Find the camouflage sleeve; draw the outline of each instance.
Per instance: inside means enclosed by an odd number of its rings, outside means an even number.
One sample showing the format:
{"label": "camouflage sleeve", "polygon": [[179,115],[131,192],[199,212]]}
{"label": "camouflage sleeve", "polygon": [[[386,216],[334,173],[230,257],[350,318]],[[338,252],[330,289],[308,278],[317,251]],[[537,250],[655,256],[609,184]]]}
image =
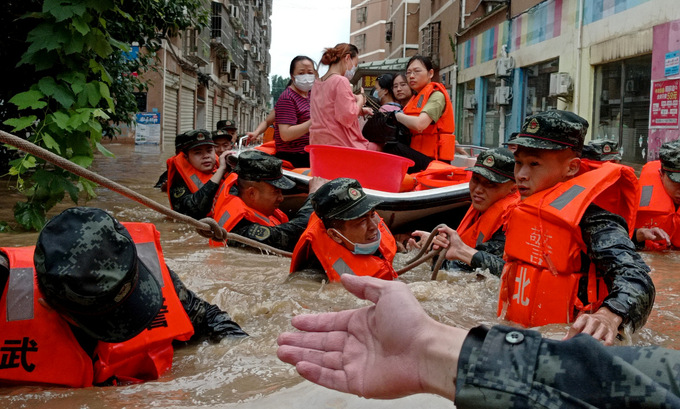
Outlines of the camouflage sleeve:
{"label": "camouflage sleeve", "polygon": [[503,256],[505,241],[505,233],[501,227],[493,234],[489,240],[476,246],[477,253],[471,258],[471,267],[474,269],[489,269],[490,273],[500,277],[505,263],[502,257]]}
{"label": "camouflage sleeve", "polygon": [[174,180],[170,189],[170,199],[172,208],[176,211],[194,218],[199,219],[205,218],[209,214],[212,209],[213,204],[213,200],[218,190],[219,185],[211,181],[206,182],[197,192],[192,194],[181,177]]}
{"label": "camouflage sleeve", "polygon": [[247,336],[248,334],[235,322],[231,318],[227,312],[223,311],[217,306],[202,299],[192,291],[188,289],[174,271],[169,270],[172,281],[176,292],[194,328],[194,333],[189,342],[207,338],[214,342],[218,342],[222,339],[228,336]]}
{"label": "camouflage sleeve", "polygon": [[586,245],[590,261],[595,264],[598,274],[603,275],[610,294],[605,298],[604,305],[623,318],[623,324],[629,324],[634,331],[644,325],[652,309],[655,296],[655,288],[651,278],[648,274],[650,270],[636,251],[634,246],[628,235],[627,225],[623,218],[591,204],[585,212],[580,224],[583,240]]}
{"label": "camouflage sleeve", "polygon": [[233,228],[231,232],[260,242],[282,250],[292,252],[300,237],[306,228],[313,209],[310,199],[309,197],[301,207],[293,218],[286,223],[276,226],[271,227],[262,225],[243,219]]}
{"label": "camouflage sleeve", "polygon": [[653,346],[643,347],[606,347],[588,335],[581,334],[567,341],[543,339],[538,332],[507,327],[498,325],[491,328],[478,327],[471,330],[464,343],[459,357],[457,373],[455,404],[457,408],[522,408],[535,407],[558,408],[591,408],[598,407],[621,408],[658,407],[680,407],[680,352]]}

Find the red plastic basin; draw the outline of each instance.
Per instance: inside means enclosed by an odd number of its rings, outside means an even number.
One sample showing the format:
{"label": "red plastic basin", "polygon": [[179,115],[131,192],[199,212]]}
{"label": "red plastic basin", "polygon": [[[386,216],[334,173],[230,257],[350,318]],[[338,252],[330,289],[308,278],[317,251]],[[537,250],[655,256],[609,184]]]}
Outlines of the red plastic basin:
{"label": "red plastic basin", "polygon": [[409,167],[415,165],[412,160],[398,156],[381,152],[345,147],[326,145],[309,145],[305,148],[310,154],[310,163],[312,175],[330,179],[342,177],[355,179],[359,181],[362,187],[389,192],[399,192],[402,181]]}

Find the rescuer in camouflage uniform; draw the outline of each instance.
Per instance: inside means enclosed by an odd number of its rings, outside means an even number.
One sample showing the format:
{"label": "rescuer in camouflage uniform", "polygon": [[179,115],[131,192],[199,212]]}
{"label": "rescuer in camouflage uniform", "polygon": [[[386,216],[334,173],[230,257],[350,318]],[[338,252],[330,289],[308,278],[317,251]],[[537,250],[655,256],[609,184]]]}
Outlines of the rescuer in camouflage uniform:
{"label": "rescuer in camouflage uniform", "polygon": [[[326,180],[316,177],[309,181],[309,195],[301,207],[289,221],[275,226],[268,226],[256,223],[243,218],[232,228],[231,232],[286,251],[292,251],[306,227],[312,212],[313,208],[310,200],[313,194]],[[230,195],[242,197],[247,185],[254,183],[261,184],[265,183],[271,185],[274,189],[278,189],[278,195],[280,191],[295,187],[295,183],[282,174],[282,160],[257,150],[250,150],[239,154],[237,162],[234,166],[234,171],[238,176],[237,183],[229,190]],[[218,223],[222,224],[219,219]]]}
{"label": "rescuer in camouflage uniform", "polygon": [[[96,208],[77,207],[66,210],[49,221],[39,235],[34,256],[37,279],[47,303],[79,325],[78,330],[88,335],[79,339],[84,348],[98,338],[109,342],[120,342],[137,334],[158,314],[163,301],[157,280],[142,261],[127,229],[105,211]],[[231,318],[228,313],[218,307],[203,300],[185,286],[177,275],[172,270],[168,269],[176,293],[194,328],[193,340],[208,338],[216,342],[227,336],[244,336],[248,335]],[[0,251],[0,290],[4,289],[8,282],[10,265],[4,254]],[[111,295],[122,289],[127,281],[134,281],[133,290],[123,301],[117,302]]]}
{"label": "rescuer in camouflage uniform", "polygon": [[[600,326],[607,325],[606,343],[612,342],[616,331],[627,325],[636,331],[644,325],[652,309],[655,296],[654,284],[648,274],[650,270],[636,251],[628,232],[629,227],[623,218],[591,203],[585,211],[579,222],[580,233],[586,249],[581,255],[581,271],[582,277],[579,283],[578,298],[587,304],[587,278],[591,263],[595,265],[597,275],[603,278],[609,292],[601,306],[594,314],[582,314],[577,318],[568,335],[572,336],[579,332],[577,328],[586,320],[599,320]],[[515,170],[515,179],[523,200],[540,191],[529,191],[536,188],[536,179],[531,172],[535,172],[534,161],[551,152],[572,153],[574,158],[567,161],[571,164],[575,160],[579,160],[588,126],[588,121],[575,114],[567,111],[551,110],[527,117],[518,136],[508,142],[509,148],[514,151],[516,161]],[[614,323],[610,318],[598,317],[600,312],[604,314],[613,313],[612,318],[620,317],[621,321],[617,328],[609,328]],[[552,167],[549,172],[561,172]],[[577,162],[574,170],[580,169]],[[543,190],[551,187],[543,185]],[[593,329],[588,323],[587,328]]]}
{"label": "rescuer in camouflage uniform", "polygon": [[543,339],[538,332],[498,325],[491,328],[477,327],[469,331],[441,324],[426,314],[405,283],[343,274],[341,281],[348,291],[375,304],[358,309],[312,315],[308,314],[293,317],[292,326],[304,332],[286,332],[279,335],[277,356],[283,361],[292,364],[303,377],[322,386],[368,398],[391,399],[419,393],[434,393],[454,401],[456,408],[488,408],[511,409],[538,408],[680,408],[680,352],[655,346],[635,347],[607,347],[587,334],[580,334],[566,341]]}
{"label": "rescuer in camouflage uniform", "polygon": [[593,140],[583,147],[582,158],[600,162],[607,161],[612,161],[618,163],[622,158],[621,152],[618,148],[618,142],[604,139],[596,139],[598,140]]}

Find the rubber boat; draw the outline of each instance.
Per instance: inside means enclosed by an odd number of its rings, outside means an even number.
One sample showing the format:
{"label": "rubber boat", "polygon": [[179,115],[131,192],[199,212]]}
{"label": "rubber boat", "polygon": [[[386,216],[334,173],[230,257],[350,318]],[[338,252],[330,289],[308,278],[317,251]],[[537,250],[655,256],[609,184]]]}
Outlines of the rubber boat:
{"label": "rubber boat", "polygon": [[[390,154],[344,147],[320,145],[311,145],[306,148],[310,153],[310,168],[294,169],[284,161],[284,175],[296,182],[297,187],[284,193],[284,201],[280,208],[289,214],[294,213],[302,204],[307,197],[309,180],[314,176],[320,176],[330,180],[339,177],[346,177],[358,179],[368,196],[382,200],[377,210],[393,232],[410,232],[417,229],[430,230],[440,223],[445,223],[451,226],[457,226],[471,203],[468,182],[472,174],[464,168],[474,165],[475,157],[456,157],[451,164],[437,161],[433,161],[427,170],[413,174],[406,174],[406,170],[414,164],[411,160]],[[271,154],[275,153],[274,143],[266,143],[255,148]],[[471,150],[485,148],[468,146]]]}

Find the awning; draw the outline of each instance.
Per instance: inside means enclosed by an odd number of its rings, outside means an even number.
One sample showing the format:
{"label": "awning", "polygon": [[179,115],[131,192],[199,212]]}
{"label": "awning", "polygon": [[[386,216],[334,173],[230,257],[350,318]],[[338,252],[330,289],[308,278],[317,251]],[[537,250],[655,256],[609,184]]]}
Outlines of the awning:
{"label": "awning", "polygon": [[402,73],[406,70],[407,64],[411,57],[403,57],[405,58],[390,59],[368,62],[359,64],[356,72],[351,81],[352,84],[356,84],[363,76],[377,76],[388,73],[393,74]]}

